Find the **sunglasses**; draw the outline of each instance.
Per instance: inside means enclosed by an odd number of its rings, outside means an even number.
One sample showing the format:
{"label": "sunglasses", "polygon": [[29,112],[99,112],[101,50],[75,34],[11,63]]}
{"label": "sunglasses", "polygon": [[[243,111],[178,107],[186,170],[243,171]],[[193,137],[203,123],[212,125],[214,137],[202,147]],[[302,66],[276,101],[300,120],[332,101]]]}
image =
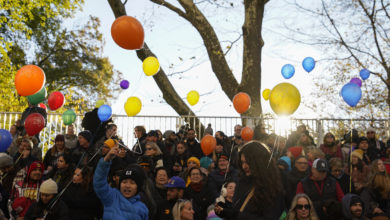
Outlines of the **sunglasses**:
{"label": "sunglasses", "polygon": [[295,208],[299,210],[305,209],[308,210],[311,208],[309,204],[304,205],[298,204],[297,204]]}

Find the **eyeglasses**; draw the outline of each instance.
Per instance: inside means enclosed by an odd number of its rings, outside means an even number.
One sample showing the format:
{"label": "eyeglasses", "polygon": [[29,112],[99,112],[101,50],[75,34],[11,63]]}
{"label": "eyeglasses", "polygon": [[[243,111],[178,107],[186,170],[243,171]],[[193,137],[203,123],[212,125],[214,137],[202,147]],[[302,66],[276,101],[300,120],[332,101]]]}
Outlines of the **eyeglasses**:
{"label": "eyeglasses", "polygon": [[309,210],[311,208],[309,204],[304,205],[298,204],[297,204],[295,208],[300,210],[304,209]]}

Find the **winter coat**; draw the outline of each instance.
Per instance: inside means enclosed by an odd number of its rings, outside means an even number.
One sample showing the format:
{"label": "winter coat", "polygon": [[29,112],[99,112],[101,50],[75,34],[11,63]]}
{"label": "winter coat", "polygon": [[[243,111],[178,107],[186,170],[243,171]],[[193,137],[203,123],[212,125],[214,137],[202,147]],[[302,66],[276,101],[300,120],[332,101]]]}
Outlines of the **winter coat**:
{"label": "winter coat", "polygon": [[77,135],[70,135],[66,134],[65,137],[65,147],[70,150],[74,149],[77,145],[78,139]]}
{"label": "winter coat", "polygon": [[56,167],[58,157],[63,154],[70,154],[70,150],[69,150],[65,148],[64,150],[65,151],[61,153],[57,152],[57,153],[53,155],[52,153],[53,149],[53,147],[46,152],[43,162],[43,163],[46,169],[48,168],[48,166]]}
{"label": "winter coat", "polygon": [[[343,197],[342,202],[342,212],[345,220],[353,220],[353,217],[351,213],[350,206],[351,201],[352,197],[356,197],[358,195],[352,194],[347,194]],[[366,215],[364,204],[362,204],[362,217],[358,220],[364,220],[365,218],[365,213]]]}
{"label": "winter coat", "polygon": [[[343,159],[343,154],[340,146],[336,145],[336,146],[330,146],[330,147],[324,144],[321,144],[320,147],[321,151],[325,154],[325,157],[329,162],[330,158],[336,157],[341,159],[342,161]],[[333,151],[333,147],[337,148],[335,149],[337,150]]]}
{"label": "winter coat", "polygon": [[230,219],[230,218],[233,214],[234,216],[233,203],[226,200],[224,201],[226,202],[218,202],[218,206],[219,206],[224,209],[219,213],[216,213],[218,216],[224,219]]}
{"label": "winter coat", "polygon": [[103,208],[101,203],[99,199],[93,190],[86,191],[81,184],[70,183],[70,185],[64,193],[62,199],[68,207],[70,219],[74,219],[93,220],[96,218],[101,217]]}
{"label": "winter coat", "polygon": [[187,199],[192,200],[192,203],[194,211],[194,219],[206,219],[208,206],[212,204],[214,201],[214,199],[209,188],[208,188],[206,183],[196,184],[192,183],[185,189],[184,194],[183,198]]}
{"label": "winter coat", "polygon": [[309,170],[304,171],[306,172],[301,172],[296,169],[295,166],[294,166],[292,170],[287,175],[287,181],[286,186],[287,186],[285,191],[286,195],[286,202],[289,207],[296,193],[297,184],[304,178],[309,175]]}
{"label": "winter coat", "polygon": [[192,155],[193,156],[198,157],[196,158],[201,159],[204,155],[200,145],[195,139],[194,142],[191,143],[187,141],[188,148],[187,150],[191,158]]}
{"label": "winter coat", "polygon": [[161,203],[158,204],[157,213],[155,219],[156,220],[173,220],[172,210],[177,200],[173,200],[169,201],[165,199],[159,202]]}
{"label": "winter coat", "polygon": [[364,203],[365,210],[367,214],[367,216],[371,218],[372,217],[374,216],[373,211],[376,207],[381,209],[385,214],[390,215],[390,200],[388,199],[382,199],[382,198],[379,191],[366,187],[368,188],[364,188],[360,195],[360,196]]}
{"label": "winter coat", "polygon": [[48,178],[52,178],[57,184],[59,193],[66,185],[67,185],[72,178],[73,176],[74,169],[73,165],[69,165],[68,167],[63,169],[58,169],[56,166],[47,176]]}
{"label": "winter coat", "polygon": [[[63,201],[59,200],[50,211],[47,215],[45,219],[48,220],[70,220],[69,215],[69,211],[66,205]],[[24,215],[24,220],[35,220],[35,219],[44,217],[45,213],[44,213],[47,206],[49,204],[53,201],[51,199],[48,204],[44,205],[41,201],[33,203],[29,208],[25,216]]]}
{"label": "winter coat", "polygon": [[218,168],[210,173],[208,177],[208,182],[209,186],[208,186],[211,191],[215,200],[220,194],[221,189],[223,184],[227,181],[229,180],[238,181],[238,170],[235,169],[231,167],[228,172],[225,180],[225,173],[221,172],[219,168]]}
{"label": "winter coat", "polygon": [[91,144],[88,148],[84,148],[78,144],[77,143],[77,147],[73,149],[73,150],[71,153],[71,157],[73,161],[73,162],[76,166],[77,167],[82,167],[88,164],[88,166],[95,168],[97,164],[98,160],[99,157],[97,155],[89,164],[88,162],[94,155],[96,153],[96,149]]}
{"label": "winter coat", "polygon": [[[340,178],[337,178],[332,175],[331,176],[337,180],[341,188],[344,193],[344,194],[351,193],[355,193],[355,189],[354,184],[350,184],[350,176],[344,173],[343,173]],[[351,191],[350,189],[351,186]]]}
{"label": "winter coat", "polygon": [[[352,174],[352,181],[354,185],[358,184],[362,185],[366,184],[366,183],[368,179],[369,172],[369,168],[368,166],[364,164],[362,170],[363,171],[358,170],[358,169],[353,167]],[[348,175],[350,175],[350,167],[351,166],[347,165],[344,170],[344,174],[345,173]]]}
{"label": "winter coat", "polygon": [[110,187],[107,182],[107,177],[110,169],[111,161],[107,162],[103,158],[99,160],[97,167],[95,171],[93,182],[94,189],[97,195],[100,199],[103,204],[104,208],[104,212],[103,219],[108,220],[141,220],[148,219],[148,210],[145,205],[145,204],[140,201],[140,197],[138,194],[130,198],[125,198],[118,189]]}

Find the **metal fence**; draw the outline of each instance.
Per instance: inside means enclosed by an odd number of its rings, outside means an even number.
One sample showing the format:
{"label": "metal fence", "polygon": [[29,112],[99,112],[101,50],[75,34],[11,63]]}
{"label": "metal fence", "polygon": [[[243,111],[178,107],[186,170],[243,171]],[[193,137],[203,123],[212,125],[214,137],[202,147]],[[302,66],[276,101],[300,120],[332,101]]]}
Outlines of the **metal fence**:
{"label": "metal fence", "polygon": [[[368,127],[374,127],[377,131],[378,138],[385,141],[390,137],[390,119],[309,119],[287,118],[262,118],[263,126],[267,133],[274,133],[286,137],[300,125],[304,123],[317,144],[321,143],[325,133],[330,132],[336,135],[336,138],[341,139],[345,133],[353,128],[357,129],[363,136]],[[148,130],[160,129],[163,133],[167,130],[179,131],[180,127],[188,123],[192,125],[196,123],[206,126],[210,123],[214,131],[222,131],[229,136],[233,135],[234,131],[234,125],[242,123],[242,118],[238,117],[218,117],[198,116],[197,119],[193,116],[142,116],[128,117],[125,115],[113,115],[113,121],[118,127],[118,135],[123,139],[124,143],[130,146],[135,143],[133,128],[138,125],[143,125]],[[49,113],[47,119],[47,125],[40,134],[41,143],[45,146],[51,146],[55,135],[62,133],[66,133],[66,127],[62,121],[61,115]],[[21,113],[11,112],[2,112],[0,115],[0,128],[9,130],[11,126],[21,117]],[[83,115],[78,115],[74,124],[76,134],[82,130],[81,125]],[[245,118],[248,119],[258,120],[260,118]]]}

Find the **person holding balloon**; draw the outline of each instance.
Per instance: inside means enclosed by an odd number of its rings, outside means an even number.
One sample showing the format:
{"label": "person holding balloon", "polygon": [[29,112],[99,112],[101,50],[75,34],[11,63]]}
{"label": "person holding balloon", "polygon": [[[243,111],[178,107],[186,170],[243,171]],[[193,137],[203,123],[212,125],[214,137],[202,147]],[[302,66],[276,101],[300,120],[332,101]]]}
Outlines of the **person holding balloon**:
{"label": "person holding balloon", "polygon": [[92,167],[96,167],[97,162],[99,157],[95,157],[93,161],[92,160],[90,165],[89,162],[93,157],[96,153],[96,149],[90,144],[90,141],[92,141],[93,136],[91,132],[87,130],[84,131],[80,132],[78,136],[78,140],[77,147],[72,151],[71,156],[76,167],[82,167],[87,165],[87,164]]}
{"label": "person holding balloon", "polygon": [[15,166],[17,170],[23,169],[29,167],[32,162],[38,160],[32,154],[32,152],[33,144],[31,140],[27,138],[22,138],[20,141],[19,148],[18,152],[15,155],[13,159],[15,163]]}
{"label": "person holding balloon", "polygon": [[57,160],[60,155],[66,154],[70,154],[70,150],[66,148],[65,147],[65,140],[64,135],[60,134],[59,134],[55,137],[54,144],[46,153],[43,162],[45,166],[46,170],[47,173],[51,171],[57,164]]}
{"label": "person holding balloon", "polygon": [[[38,113],[38,114],[42,115],[42,116],[44,120],[44,127],[46,126],[47,122],[47,113],[45,109],[38,107],[38,105],[37,104],[33,104],[29,102],[29,106],[23,111],[21,119],[21,123],[22,127],[24,124],[23,136],[26,132],[25,127],[29,125],[28,124],[26,125],[25,123],[28,117],[29,116],[34,113]],[[39,142],[39,133],[41,129],[35,134],[34,134],[38,139]]]}

